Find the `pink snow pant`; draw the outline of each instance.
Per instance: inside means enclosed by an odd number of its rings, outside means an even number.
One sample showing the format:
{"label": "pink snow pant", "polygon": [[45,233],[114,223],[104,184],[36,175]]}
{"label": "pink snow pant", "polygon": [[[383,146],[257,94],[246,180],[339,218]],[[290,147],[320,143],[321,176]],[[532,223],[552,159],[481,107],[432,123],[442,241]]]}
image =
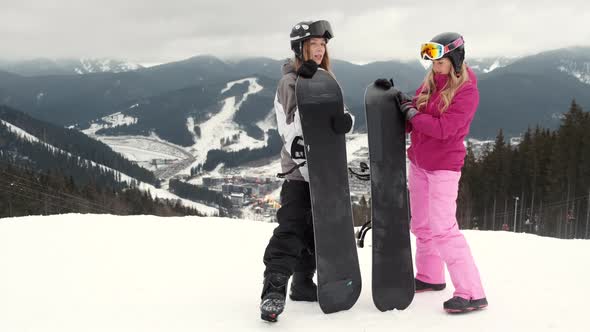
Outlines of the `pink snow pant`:
{"label": "pink snow pant", "polygon": [[411,210],[411,231],[416,237],[416,264],[417,274],[416,278],[427,283],[440,284],[445,282],[444,263],[446,265],[455,288],[454,296],[458,296],[466,299],[479,299],[485,297],[479,273],[471,253],[470,247],[458,227],[456,216],[456,203],[461,172],[444,170],[432,171],[426,171],[410,162],[409,187]]}

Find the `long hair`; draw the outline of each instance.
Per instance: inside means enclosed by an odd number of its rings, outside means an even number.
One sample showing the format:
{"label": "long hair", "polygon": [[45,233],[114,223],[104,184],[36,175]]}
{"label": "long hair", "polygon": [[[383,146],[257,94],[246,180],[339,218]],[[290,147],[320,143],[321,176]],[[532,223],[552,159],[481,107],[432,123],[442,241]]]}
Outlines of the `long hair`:
{"label": "long hair", "polygon": [[[303,56],[303,60],[295,56],[295,71],[297,71],[304,61],[306,61],[313,58],[312,57],[310,45],[310,39],[304,40],[302,54]],[[321,64],[318,66],[331,73],[331,66],[327,43],[325,46],[325,52]]]}
{"label": "long hair", "polygon": [[[446,85],[442,89],[440,93],[441,99],[440,112],[442,113],[447,110],[458,89],[469,80],[469,76],[467,72],[467,67],[465,63],[463,63],[459,74],[455,73],[454,66],[451,66],[451,70],[449,74],[449,79]],[[434,92],[436,91],[436,87],[434,79],[434,70],[432,69],[427,74],[422,85],[422,90],[417,98],[416,103],[417,109],[420,110],[426,106]]]}

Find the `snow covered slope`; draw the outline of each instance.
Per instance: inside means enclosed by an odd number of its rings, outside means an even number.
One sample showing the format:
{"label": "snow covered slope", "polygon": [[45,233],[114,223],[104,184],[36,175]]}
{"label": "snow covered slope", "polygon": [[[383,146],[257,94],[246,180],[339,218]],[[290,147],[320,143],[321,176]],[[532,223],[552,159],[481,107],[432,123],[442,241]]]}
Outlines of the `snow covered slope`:
{"label": "snow covered slope", "polygon": [[[162,199],[171,199],[175,200],[179,199],[182,203],[185,206],[194,208],[207,215],[216,215],[219,211],[214,208],[188,200],[179,197],[162,188],[157,188],[150,184],[142,182],[125,174],[106,166],[97,163],[93,161],[90,161],[91,164],[107,171],[113,172],[114,175],[120,177],[121,181],[130,184],[135,181],[138,185],[138,188],[143,191],[149,191],[152,195],[152,197],[158,197]],[[39,138],[12,124],[3,120],[0,120],[1,123],[7,126],[10,130],[23,139],[32,142],[38,143],[44,146],[49,150],[66,155],[73,156],[68,152],[57,148],[39,139]],[[86,159],[78,157],[79,159],[86,160]]]}
{"label": "snow covered slope", "polygon": [[263,274],[262,254],[275,225],[245,220],[191,217],[179,218],[161,218],[150,216],[70,215],[0,219],[0,331],[21,332],[138,331],[146,332],[243,331],[416,331],[503,331],[561,331],[576,332],[587,331],[587,300],[590,293],[590,262],[587,258],[590,248],[590,242],[582,240],[561,240],[507,232],[465,231],[480,269],[490,306],[482,311],[454,317],[443,312],[441,303],[452,296],[452,286],[441,292],[417,294],[411,306],[404,311],[379,312],[371,301],[371,248],[358,249],[364,286],[361,297],[351,310],[328,315],[323,314],[316,303],[287,302],[286,311],[274,325],[260,321],[258,308]]}
{"label": "snow covered slope", "polygon": [[557,67],[561,71],[567,73],[576,78],[581,82],[590,85],[590,62],[580,62],[569,59],[567,60],[561,60],[561,64]]}
{"label": "snow covered slope", "polygon": [[[159,177],[170,178],[176,175],[190,175],[190,169],[200,164],[204,164],[209,150],[216,149],[228,151],[237,151],[248,148],[253,149],[263,148],[266,144],[267,139],[266,134],[263,140],[251,137],[234,121],[234,117],[248,97],[258,93],[264,89],[255,77],[250,77],[229,82],[219,91],[220,95],[228,91],[237,84],[248,84],[246,92],[241,95],[229,97],[222,100],[222,106],[220,111],[212,114],[204,121],[196,124],[193,117],[188,117],[186,123],[187,128],[192,134],[196,143],[192,146],[186,148],[163,140],[153,133],[150,137],[142,136],[110,136],[96,135],[97,130],[105,128],[112,128],[136,123],[138,119],[119,112],[105,117],[93,123],[84,133],[107,144],[114,150],[122,154],[130,160],[138,162],[141,166],[156,172]],[[256,125],[264,131],[276,128],[274,114],[270,108],[269,114],[263,121],[259,121]],[[222,144],[222,140],[231,138],[236,137],[237,139],[229,144]],[[195,131],[195,124],[200,127],[200,136]],[[130,110],[138,105],[131,105]]]}
{"label": "snow covered slope", "polygon": [[[214,149],[221,149],[229,151],[236,151],[247,148],[254,149],[265,147],[266,141],[266,136],[264,140],[258,140],[247,135],[248,134],[240,129],[238,124],[233,121],[235,114],[250,95],[255,94],[261,91],[264,88],[258,84],[256,78],[246,78],[236,81],[228,82],[225,88],[220,91],[220,95],[229,90],[236,84],[249,83],[248,90],[239,98],[233,97],[229,97],[223,100],[223,106],[220,112],[211,115],[209,119],[199,124],[201,131],[200,137],[195,137],[196,142],[190,149],[191,153],[195,158],[191,165],[180,173],[183,174],[190,174],[190,168],[205,163],[208,151]],[[223,138],[229,138],[235,135],[239,135],[239,139],[234,143],[224,146],[220,143]],[[195,124],[193,118],[187,118],[187,126],[192,132]]]}

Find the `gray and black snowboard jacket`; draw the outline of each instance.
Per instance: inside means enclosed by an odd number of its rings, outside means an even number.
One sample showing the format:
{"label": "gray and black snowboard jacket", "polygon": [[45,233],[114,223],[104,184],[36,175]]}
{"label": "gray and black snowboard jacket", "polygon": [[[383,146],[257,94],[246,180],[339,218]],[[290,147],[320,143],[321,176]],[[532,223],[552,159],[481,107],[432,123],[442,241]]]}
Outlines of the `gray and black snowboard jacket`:
{"label": "gray and black snowboard jacket", "polygon": [[[283,146],[281,152],[281,162],[282,172],[286,172],[292,169],[305,160],[302,128],[296,101],[295,87],[297,76],[293,63],[290,59],[282,65],[282,71],[283,75],[278,84],[277,90],[274,101],[274,107],[277,120],[278,130],[283,142]],[[306,164],[285,176],[287,180],[309,181],[308,169]],[[345,112],[350,114],[354,122],[354,118],[345,107]],[[349,134],[353,129],[350,129]],[[324,70],[320,68],[317,70]]]}

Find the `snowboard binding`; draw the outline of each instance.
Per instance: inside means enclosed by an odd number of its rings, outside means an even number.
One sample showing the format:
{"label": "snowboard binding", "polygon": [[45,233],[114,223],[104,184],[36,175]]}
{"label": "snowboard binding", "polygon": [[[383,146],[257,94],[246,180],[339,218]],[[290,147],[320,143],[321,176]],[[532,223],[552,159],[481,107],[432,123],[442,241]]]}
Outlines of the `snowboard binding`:
{"label": "snowboard binding", "polygon": [[[361,161],[359,165],[359,172],[355,171],[353,168],[349,167],[348,168],[350,175],[362,181],[370,181],[370,176],[369,167],[366,162]],[[356,234],[357,247],[362,248],[364,247],[364,239],[367,232],[372,228],[371,224],[371,220],[368,220],[361,228]]]}
{"label": "snowboard binding", "polygon": [[352,168],[348,166],[348,169],[351,175],[351,178],[353,176],[362,181],[370,181],[370,173],[365,173],[369,171],[369,166],[364,162],[360,162],[359,166],[360,170],[360,173],[356,171]]}
{"label": "snowboard binding", "polygon": [[363,248],[364,246],[364,240],[367,232],[372,228],[372,224],[371,220],[368,220],[361,228],[358,232],[357,235],[357,245],[359,248]]}

